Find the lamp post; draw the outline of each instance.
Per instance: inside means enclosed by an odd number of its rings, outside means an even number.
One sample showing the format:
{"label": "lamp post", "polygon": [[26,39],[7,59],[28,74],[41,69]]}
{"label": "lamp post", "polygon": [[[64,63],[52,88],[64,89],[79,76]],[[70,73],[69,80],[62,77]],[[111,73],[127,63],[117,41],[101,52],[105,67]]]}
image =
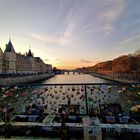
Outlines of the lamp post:
{"label": "lamp post", "polygon": [[87,90],[86,85],[84,85],[85,97],[85,102],[86,112],[87,116],[89,114],[88,111],[88,103]]}
{"label": "lamp post", "polygon": [[10,138],[11,136],[10,132],[11,130],[10,116],[9,112],[10,114],[9,110],[10,111],[8,107],[4,107],[3,110],[4,115],[4,119],[5,125],[4,123],[5,134],[5,138]]}
{"label": "lamp post", "polygon": [[62,107],[61,114],[61,129],[60,127],[61,140],[70,140],[69,131],[69,127],[65,125],[66,114],[65,109],[64,111]]}

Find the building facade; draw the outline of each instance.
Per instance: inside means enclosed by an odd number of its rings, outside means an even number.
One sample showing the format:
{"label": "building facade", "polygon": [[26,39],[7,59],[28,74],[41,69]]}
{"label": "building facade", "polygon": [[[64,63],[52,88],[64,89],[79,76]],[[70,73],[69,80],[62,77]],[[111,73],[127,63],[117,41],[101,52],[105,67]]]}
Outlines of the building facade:
{"label": "building facade", "polygon": [[11,40],[10,39],[7,45],[6,43],[6,47],[4,52],[3,52],[0,47],[0,74],[39,74],[48,73],[52,72],[52,65],[48,64],[45,64],[41,58],[39,57],[34,57],[33,54],[29,48],[29,52],[25,54],[17,53],[16,53],[12,44]]}

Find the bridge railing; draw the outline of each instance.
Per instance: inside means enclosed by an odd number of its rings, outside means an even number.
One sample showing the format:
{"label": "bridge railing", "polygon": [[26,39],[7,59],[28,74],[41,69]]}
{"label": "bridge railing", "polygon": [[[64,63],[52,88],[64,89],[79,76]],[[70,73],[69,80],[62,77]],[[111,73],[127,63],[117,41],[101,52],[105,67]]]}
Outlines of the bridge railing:
{"label": "bridge railing", "polygon": [[[1,86],[0,91],[0,103],[1,115],[0,119],[3,120],[3,114],[9,110],[11,116],[19,115],[28,113],[29,114],[33,114],[37,113],[36,107],[42,107],[43,111],[51,115],[55,113],[60,113],[61,108],[65,106],[66,112],[69,111],[73,114],[83,114],[87,115],[91,113],[91,111],[98,114],[105,113],[108,115],[113,115],[110,113],[122,113],[127,115],[130,113],[134,113],[138,114],[140,107],[140,83],[84,83],[71,83],[69,84],[26,84],[11,86]],[[108,104],[118,104],[117,108],[113,107],[107,108]],[[69,106],[71,106],[70,108],[69,110]]]}

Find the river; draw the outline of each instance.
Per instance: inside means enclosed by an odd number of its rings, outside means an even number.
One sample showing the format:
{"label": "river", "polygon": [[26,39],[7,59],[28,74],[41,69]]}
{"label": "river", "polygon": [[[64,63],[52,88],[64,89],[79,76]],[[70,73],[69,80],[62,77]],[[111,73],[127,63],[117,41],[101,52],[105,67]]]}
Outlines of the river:
{"label": "river", "polygon": [[55,75],[54,77],[44,80],[38,83],[47,84],[56,84],[71,83],[109,83],[110,81],[100,78],[87,74],[75,74],[69,73],[71,74],[65,74]]}

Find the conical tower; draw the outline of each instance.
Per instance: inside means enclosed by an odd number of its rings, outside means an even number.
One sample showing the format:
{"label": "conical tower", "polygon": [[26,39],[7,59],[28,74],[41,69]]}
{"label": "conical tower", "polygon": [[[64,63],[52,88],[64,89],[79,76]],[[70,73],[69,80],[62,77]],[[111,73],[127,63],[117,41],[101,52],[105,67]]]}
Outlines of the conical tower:
{"label": "conical tower", "polygon": [[14,48],[10,39],[9,40],[8,44],[6,44],[6,47],[4,53],[4,62],[5,64],[4,63],[5,67],[5,73],[7,74],[11,74],[16,73],[16,54]]}
{"label": "conical tower", "polygon": [[29,50],[27,54],[27,57],[29,57],[31,65],[31,68],[30,73],[35,73],[35,66],[36,68],[35,64],[35,60],[33,56],[33,52],[32,54],[31,50],[29,46]]}
{"label": "conical tower", "polygon": [[6,47],[4,52],[11,52],[15,53],[14,47],[13,46],[11,42],[11,41],[10,39],[7,45],[6,43]]}
{"label": "conical tower", "polygon": [[28,54],[27,52],[27,56],[32,57],[33,57],[33,54],[29,48]]}

